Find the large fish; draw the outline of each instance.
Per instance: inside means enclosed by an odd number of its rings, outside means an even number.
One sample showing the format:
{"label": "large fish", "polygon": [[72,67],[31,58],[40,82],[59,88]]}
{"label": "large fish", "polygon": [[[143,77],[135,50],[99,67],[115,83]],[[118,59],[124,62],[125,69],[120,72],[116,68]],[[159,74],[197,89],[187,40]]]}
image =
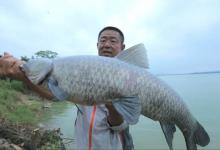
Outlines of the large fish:
{"label": "large fish", "polygon": [[[34,84],[47,83],[50,90],[57,99],[64,100],[70,100],[77,104],[90,105],[112,102],[116,109],[128,123],[133,124],[137,122],[140,113],[145,116],[159,122],[164,133],[167,142],[170,149],[173,149],[172,143],[174,131],[176,130],[175,125],[179,127],[183,134],[185,139],[187,150],[193,150],[197,149],[197,145],[204,146],[208,145],[210,138],[205,130],[190,112],[186,105],[179,95],[165,83],[147,71],[148,65],[146,51],[143,44],[138,44],[122,52],[114,58],[103,57],[99,56],[75,56],[60,58],[52,60],[46,59],[39,59],[31,60],[22,66],[22,68],[26,75]],[[132,98],[134,97],[138,97],[138,99]]]}

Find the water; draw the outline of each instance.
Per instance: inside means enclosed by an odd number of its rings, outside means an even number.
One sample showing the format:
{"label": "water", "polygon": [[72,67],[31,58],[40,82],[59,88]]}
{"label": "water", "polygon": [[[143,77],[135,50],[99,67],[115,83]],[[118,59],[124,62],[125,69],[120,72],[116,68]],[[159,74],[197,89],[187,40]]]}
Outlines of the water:
{"label": "water", "polygon": [[[188,106],[192,113],[197,119],[202,124],[209,134],[211,141],[205,148],[198,146],[198,149],[220,149],[220,120],[219,116],[220,110],[220,73],[211,74],[202,74],[184,75],[180,75],[160,76],[161,79],[168,83],[171,87],[177,91],[184,100]],[[159,123],[147,118],[142,116],[137,124],[131,127],[131,132],[134,141],[135,149],[168,149],[168,145],[166,143],[165,138],[160,127]],[[57,115],[50,119],[47,123],[51,128],[56,128],[60,127],[65,137],[73,139],[74,129],[74,123],[76,112],[75,107],[70,104],[64,113]],[[174,136],[174,140],[173,143],[174,149],[185,149],[185,142],[181,133],[178,128]],[[70,141],[65,141],[70,143],[66,146],[69,150],[73,149],[74,142]]]}

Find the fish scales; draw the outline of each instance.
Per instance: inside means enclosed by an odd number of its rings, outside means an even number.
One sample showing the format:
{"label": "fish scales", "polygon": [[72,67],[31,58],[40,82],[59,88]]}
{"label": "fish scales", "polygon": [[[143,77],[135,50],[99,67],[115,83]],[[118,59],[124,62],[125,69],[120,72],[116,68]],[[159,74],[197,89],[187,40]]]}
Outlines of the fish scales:
{"label": "fish scales", "polygon": [[[167,85],[159,79],[155,77],[151,74],[145,69],[132,65],[128,64],[116,59],[111,58],[87,56],[74,56],[74,58],[71,57],[54,61],[54,66],[52,76],[53,76],[63,85],[60,85],[63,89],[75,97],[79,97],[84,96],[81,98],[84,102],[88,99],[88,103],[94,104],[89,101],[96,101],[93,103],[104,103],[103,100],[114,100],[114,98],[118,98],[126,96],[137,95],[141,99],[142,103],[142,113],[146,116],[155,120],[167,120],[171,118],[176,118],[177,114],[180,116],[177,118],[184,118],[179,115],[184,114],[189,110],[182,109],[185,108],[185,104],[177,94]],[[60,70],[62,67],[62,73]],[[72,84],[68,83],[72,81]],[[107,92],[111,90],[111,93]]]}
{"label": "fish scales", "polygon": [[[135,89],[130,88],[131,86],[136,87],[134,78],[132,77],[133,82],[131,82],[128,69],[129,67],[127,63],[123,63],[115,59],[114,63],[109,59],[102,57],[80,56],[78,57],[74,57],[74,60],[70,57],[64,60],[60,59],[54,61],[53,68],[52,76],[54,76],[62,88],[73,96],[79,97],[81,96],[85,97],[84,101],[87,100],[92,100],[97,101],[94,103],[103,103],[103,100],[112,99],[121,97],[129,95],[138,95]],[[134,69],[139,67],[133,66]],[[133,70],[132,73],[137,74]],[[59,70],[62,68],[62,71]],[[69,83],[72,82],[72,84]],[[80,93],[80,95],[77,94]]]}

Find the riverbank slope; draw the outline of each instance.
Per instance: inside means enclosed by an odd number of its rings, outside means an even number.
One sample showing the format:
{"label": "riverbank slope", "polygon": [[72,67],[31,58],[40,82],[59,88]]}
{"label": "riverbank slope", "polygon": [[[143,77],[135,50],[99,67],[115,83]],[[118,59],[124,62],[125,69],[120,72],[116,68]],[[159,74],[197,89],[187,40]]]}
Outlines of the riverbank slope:
{"label": "riverbank slope", "polygon": [[43,121],[48,119],[50,116],[50,109],[58,105],[54,102],[48,101],[39,97],[35,94],[26,88],[21,82],[12,80],[13,81],[7,80],[0,80],[0,149],[12,150],[27,149],[42,149],[46,150],[53,149],[64,149],[62,142],[61,134],[59,129],[47,130],[37,124]]}

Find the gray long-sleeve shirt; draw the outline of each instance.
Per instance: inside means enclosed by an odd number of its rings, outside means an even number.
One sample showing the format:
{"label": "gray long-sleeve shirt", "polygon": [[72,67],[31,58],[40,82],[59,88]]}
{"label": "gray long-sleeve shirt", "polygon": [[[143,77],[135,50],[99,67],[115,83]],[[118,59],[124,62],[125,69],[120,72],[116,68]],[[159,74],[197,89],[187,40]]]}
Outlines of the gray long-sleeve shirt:
{"label": "gray long-sleeve shirt", "polygon": [[106,105],[98,105],[96,106],[79,106],[80,111],[78,111],[77,116],[75,123],[75,129],[76,145],[76,149],[84,149],[93,150],[104,149],[109,150],[107,149],[121,150],[122,148],[122,144],[120,135],[120,131],[121,131],[127,127],[128,127],[128,123],[124,122],[119,126],[110,127],[107,121],[108,111],[108,109],[104,106]]}

